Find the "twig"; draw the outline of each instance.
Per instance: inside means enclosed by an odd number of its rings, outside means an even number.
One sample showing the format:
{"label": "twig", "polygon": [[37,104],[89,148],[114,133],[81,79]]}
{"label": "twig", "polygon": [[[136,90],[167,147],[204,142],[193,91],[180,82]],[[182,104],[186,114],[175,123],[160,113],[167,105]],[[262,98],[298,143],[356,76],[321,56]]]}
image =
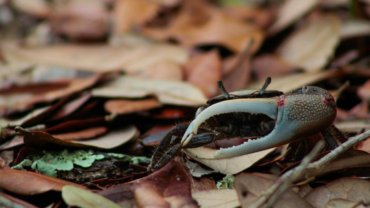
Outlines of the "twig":
{"label": "twig", "polygon": [[313,170],[321,168],[331,162],[341,154],[345,152],[358,143],[367,139],[370,137],[370,130],[356,136],[350,138],[346,141],[316,162],[310,163],[310,162],[319,152],[323,147],[323,143],[318,143],[314,148],[302,161],[300,165],[283,174],[277,182],[267,190],[264,194],[260,196],[258,200],[253,204],[249,207],[258,208],[264,206],[268,207],[272,207],[276,202],[284,191],[288,189],[292,183],[303,178],[313,178],[307,173]]}
{"label": "twig", "polygon": [[258,200],[249,207],[256,208],[258,208],[263,206],[266,205],[266,207],[272,207],[274,203],[278,201],[280,196],[285,192],[296,179],[300,177],[304,174],[306,169],[309,164],[318,154],[323,148],[324,146],[324,142],[320,140],[315,146],[311,152],[303,159],[300,165],[290,170],[283,174],[277,182],[267,190],[264,194],[260,196]]}

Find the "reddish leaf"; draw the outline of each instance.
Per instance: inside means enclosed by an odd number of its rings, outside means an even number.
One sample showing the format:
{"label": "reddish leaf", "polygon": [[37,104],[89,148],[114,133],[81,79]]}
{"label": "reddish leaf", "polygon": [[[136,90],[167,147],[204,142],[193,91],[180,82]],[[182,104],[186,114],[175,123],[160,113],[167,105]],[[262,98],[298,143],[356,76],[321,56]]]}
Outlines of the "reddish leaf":
{"label": "reddish leaf", "polygon": [[12,207],[16,207],[29,208],[37,208],[37,207],[22,200],[9,195],[4,193],[0,192],[0,201],[1,201],[3,205],[4,203],[4,199],[5,199],[11,202]]}
{"label": "reddish leaf", "polygon": [[218,89],[217,85],[217,81],[221,80],[221,61],[217,51],[212,51],[207,53],[197,55],[191,58],[185,67],[187,72],[187,81],[197,86],[204,92],[207,97],[211,97],[216,95]]}
{"label": "reddish leaf", "polygon": [[105,127],[91,127],[93,128],[89,128],[78,131],[73,132],[69,132],[58,134],[53,134],[53,136],[62,140],[82,140],[91,139],[102,135],[106,133],[109,130]]}
{"label": "reddish leaf", "polygon": [[126,114],[144,111],[150,110],[154,108],[157,108],[161,106],[161,103],[158,102],[157,99],[153,99],[133,100],[127,100],[121,99],[119,100],[110,100],[105,103],[105,110],[112,114]]}
{"label": "reddish leaf", "polygon": [[67,185],[80,186],[76,184],[62,180],[42,175],[34,172],[17,170],[6,167],[0,169],[0,188],[4,189],[11,192],[23,195],[31,195],[43,193],[49,191],[62,191],[63,186]]}
{"label": "reddish leaf", "polygon": [[161,205],[161,207],[196,207],[196,202],[191,198],[190,183],[190,177],[182,165],[178,162],[172,161],[161,169],[145,177],[126,184],[118,185],[107,189],[101,192],[102,195],[116,202],[120,203],[135,198],[136,205],[141,205],[145,207],[148,207],[156,205]]}

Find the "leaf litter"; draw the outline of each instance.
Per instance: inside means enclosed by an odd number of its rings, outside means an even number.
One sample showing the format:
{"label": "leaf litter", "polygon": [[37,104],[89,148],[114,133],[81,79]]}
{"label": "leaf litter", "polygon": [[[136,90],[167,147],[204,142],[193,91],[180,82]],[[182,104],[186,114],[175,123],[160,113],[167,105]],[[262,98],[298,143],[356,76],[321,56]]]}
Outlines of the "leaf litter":
{"label": "leaf litter", "polygon": [[[318,0],[252,1],[161,0],[71,1],[35,1],[13,0],[0,2],[0,21],[2,33],[0,37],[0,189],[0,206],[49,207],[79,206],[84,207],[149,207],[153,206],[166,207],[251,207],[266,197],[269,189],[282,180],[283,175],[301,164],[316,142],[326,134],[320,134],[300,139],[289,145],[227,159],[203,159],[198,156],[208,157],[221,142],[212,141],[210,145],[176,151],[172,159],[159,170],[148,170],[148,163],[156,148],[172,127],[184,125],[194,119],[198,107],[204,106],[210,98],[229,91],[261,89],[268,77],[273,77],[267,90],[291,91],[307,85],[314,85],[327,89],[335,95],[337,107],[337,117],[334,123],[343,134],[337,141],[343,142],[348,138],[370,129],[369,121],[369,31],[370,5],[368,1]],[[369,140],[364,140],[322,167],[310,168],[288,186],[272,207],[354,207],[369,206],[368,194],[370,150]],[[312,161],[322,158],[334,150],[326,147]],[[175,132],[174,140],[180,140],[183,132]],[[225,91],[216,84],[219,80],[223,80]]]}

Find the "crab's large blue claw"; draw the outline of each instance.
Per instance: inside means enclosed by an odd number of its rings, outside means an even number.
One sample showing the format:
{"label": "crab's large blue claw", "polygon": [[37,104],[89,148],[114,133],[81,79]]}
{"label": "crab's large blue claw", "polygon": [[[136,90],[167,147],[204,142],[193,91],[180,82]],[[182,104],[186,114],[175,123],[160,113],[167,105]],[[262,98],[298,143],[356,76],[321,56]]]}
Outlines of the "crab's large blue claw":
{"label": "crab's large blue claw", "polygon": [[210,159],[227,158],[256,152],[290,142],[294,139],[310,135],[316,133],[332,124],[336,114],[335,102],[332,96],[327,91],[317,87],[305,87],[290,94],[279,96],[281,97],[244,99],[227,100],[210,106],[201,112],[190,124],[183,137],[181,142],[183,147],[196,135],[201,124],[205,122],[212,117],[217,115],[229,113],[238,113],[263,114],[275,120],[275,128],[268,134],[260,138],[254,140],[250,140],[239,145],[214,151],[212,155],[198,155],[197,157]]}

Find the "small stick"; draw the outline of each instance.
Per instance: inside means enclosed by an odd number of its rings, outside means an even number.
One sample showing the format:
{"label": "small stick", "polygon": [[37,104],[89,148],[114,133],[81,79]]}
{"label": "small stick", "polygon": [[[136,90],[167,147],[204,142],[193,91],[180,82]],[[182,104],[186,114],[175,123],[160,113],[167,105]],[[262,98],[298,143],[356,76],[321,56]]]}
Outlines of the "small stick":
{"label": "small stick", "polygon": [[300,177],[304,174],[306,169],[309,164],[318,154],[323,148],[324,146],[324,142],[320,140],[315,146],[311,152],[303,159],[300,165],[288,171],[282,175],[278,181],[267,190],[264,194],[259,197],[257,201],[253,203],[250,207],[254,208],[265,207],[264,205],[266,204],[266,207],[271,207],[278,201],[280,197],[291,185],[296,179]]}

